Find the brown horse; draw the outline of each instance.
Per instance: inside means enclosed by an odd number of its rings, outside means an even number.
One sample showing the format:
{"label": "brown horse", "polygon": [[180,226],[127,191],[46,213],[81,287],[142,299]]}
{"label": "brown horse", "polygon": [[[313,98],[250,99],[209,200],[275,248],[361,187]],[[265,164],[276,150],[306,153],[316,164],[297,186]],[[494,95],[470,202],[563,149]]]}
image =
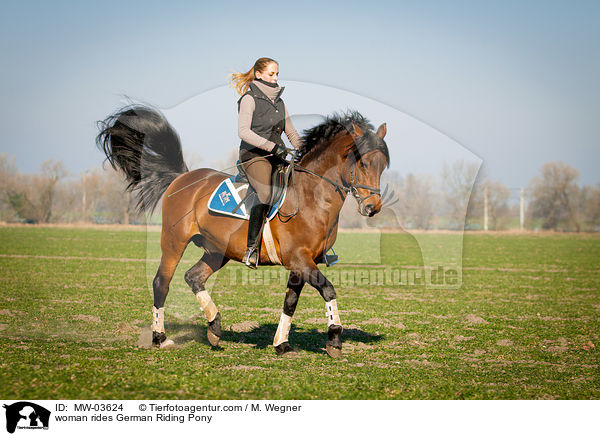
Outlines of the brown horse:
{"label": "brown horse", "polygon": [[[175,270],[187,246],[191,241],[205,250],[204,256],[185,274],[185,279],[196,296],[208,320],[207,336],[211,345],[216,346],[221,335],[221,316],[204,286],[208,278],[230,260],[241,261],[246,247],[247,220],[210,213],[207,206],[209,195],[228,174],[205,168],[189,171],[184,163],[179,137],[159,112],[142,106],[129,106],[99,123],[101,130],[97,138],[98,145],[105,153],[112,166],[123,171],[129,183],[128,190],[138,191],[138,210],[152,212],[163,194],[162,211],[161,262],[154,280],[153,344],[163,347],[173,342],[167,340],[164,328],[164,305]],[[333,357],[340,357],[342,328],[334,288],[316,265],[336,241],[339,214],[348,193],[357,198],[360,214],[371,216],[379,212],[382,206],[379,188],[381,174],[389,162],[389,152],[384,140],[386,128],[384,123],[376,130],[360,113],[354,112],[327,117],[323,123],[304,132],[304,144],[293,166],[289,191],[278,215],[270,223],[276,253],[282,264],[290,273],[280,321],[273,343],[278,355],[291,351],[288,338],[292,318],[303,286],[308,283],[316,289],[325,301],[328,326],[327,353]],[[260,252],[260,265],[272,265],[263,241]]]}

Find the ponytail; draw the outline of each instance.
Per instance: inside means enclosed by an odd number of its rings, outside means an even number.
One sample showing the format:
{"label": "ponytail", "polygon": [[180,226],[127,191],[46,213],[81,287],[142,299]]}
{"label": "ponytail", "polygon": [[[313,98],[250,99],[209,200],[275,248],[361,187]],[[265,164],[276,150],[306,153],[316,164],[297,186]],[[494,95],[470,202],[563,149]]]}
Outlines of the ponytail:
{"label": "ponytail", "polygon": [[263,72],[268,64],[272,62],[278,63],[276,61],[270,58],[263,57],[258,59],[250,70],[245,73],[240,73],[238,72],[230,74],[230,85],[241,95],[245,93],[248,89],[250,84],[255,78],[255,72]]}
{"label": "ponytail", "polygon": [[233,73],[229,75],[231,77],[230,81],[231,81],[230,85],[241,95],[245,93],[248,89],[250,83],[254,80],[255,76],[255,71],[253,66],[248,72],[244,73]]}

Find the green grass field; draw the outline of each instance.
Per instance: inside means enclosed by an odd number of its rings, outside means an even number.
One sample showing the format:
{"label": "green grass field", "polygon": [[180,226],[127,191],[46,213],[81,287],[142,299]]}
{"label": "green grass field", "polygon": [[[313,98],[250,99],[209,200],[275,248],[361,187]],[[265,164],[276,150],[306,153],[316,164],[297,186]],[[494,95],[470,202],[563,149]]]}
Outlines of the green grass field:
{"label": "green grass field", "polygon": [[[599,343],[600,321],[600,235],[548,235],[475,234],[464,236],[462,288],[458,289],[429,289],[419,283],[392,284],[365,279],[376,266],[359,257],[373,247],[368,234],[340,234],[336,246],[346,263],[324,270],[336,285],[344,332],[344,357],[336,361],[325,355],[326,325],[323,301],[314,289],[306,287],[301,297],[289,340],[299,353],[277,358],[271,345],[283,303],[284,287],[278,277],[283,268],[262,267],[255,276],[237,264],[229,265],[212,283],[211,293],[222,314],[224,333],[220,347],[212,350],[205,337],[206,321],[182,275],[198,258],[201,250],[190,246],[173,281],[166,306],[166,330],[178,346],[170,351],[147,348],[153,296],[146,280],[154,274],[159,254],[155,246],[160,233],[149,233],[149,246],[145,232],[72,228],[0,227],[0,338],[1,344],[0,397],[7,399],[541,399],[600,399]],[[391,268],[419,271],[423,262],[417,241],[409,234],[381,235],[381,262]],[[433,246],[443,247],[445,234],[425,235]]]}

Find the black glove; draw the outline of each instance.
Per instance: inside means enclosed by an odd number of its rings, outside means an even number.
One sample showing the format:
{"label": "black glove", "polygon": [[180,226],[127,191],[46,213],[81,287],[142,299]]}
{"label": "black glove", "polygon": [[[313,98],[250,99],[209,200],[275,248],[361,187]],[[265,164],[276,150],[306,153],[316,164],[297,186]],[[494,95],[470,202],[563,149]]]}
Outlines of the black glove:
{"label": "black glove", "polygon": [[277,143],[275,147],[272,151],[273,155],[285,162],[287,162],[287,156],[291,154],[289,150],[283,145]]}

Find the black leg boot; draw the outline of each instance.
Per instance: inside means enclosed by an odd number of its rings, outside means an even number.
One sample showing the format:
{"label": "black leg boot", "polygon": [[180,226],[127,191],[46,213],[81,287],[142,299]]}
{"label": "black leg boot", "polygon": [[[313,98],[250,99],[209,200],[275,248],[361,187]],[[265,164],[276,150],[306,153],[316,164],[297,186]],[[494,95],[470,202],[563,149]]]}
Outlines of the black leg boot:
{"label": "black leg boot", "polygon": [[260,252],[259,252],[261,239],[260,234],[262,231],[264,220],[269,209],[269,205],[260,203],[253,206],[250,212],[248,233],[247,246],[242,262],[252,269],[256,269],[258,264]]}

